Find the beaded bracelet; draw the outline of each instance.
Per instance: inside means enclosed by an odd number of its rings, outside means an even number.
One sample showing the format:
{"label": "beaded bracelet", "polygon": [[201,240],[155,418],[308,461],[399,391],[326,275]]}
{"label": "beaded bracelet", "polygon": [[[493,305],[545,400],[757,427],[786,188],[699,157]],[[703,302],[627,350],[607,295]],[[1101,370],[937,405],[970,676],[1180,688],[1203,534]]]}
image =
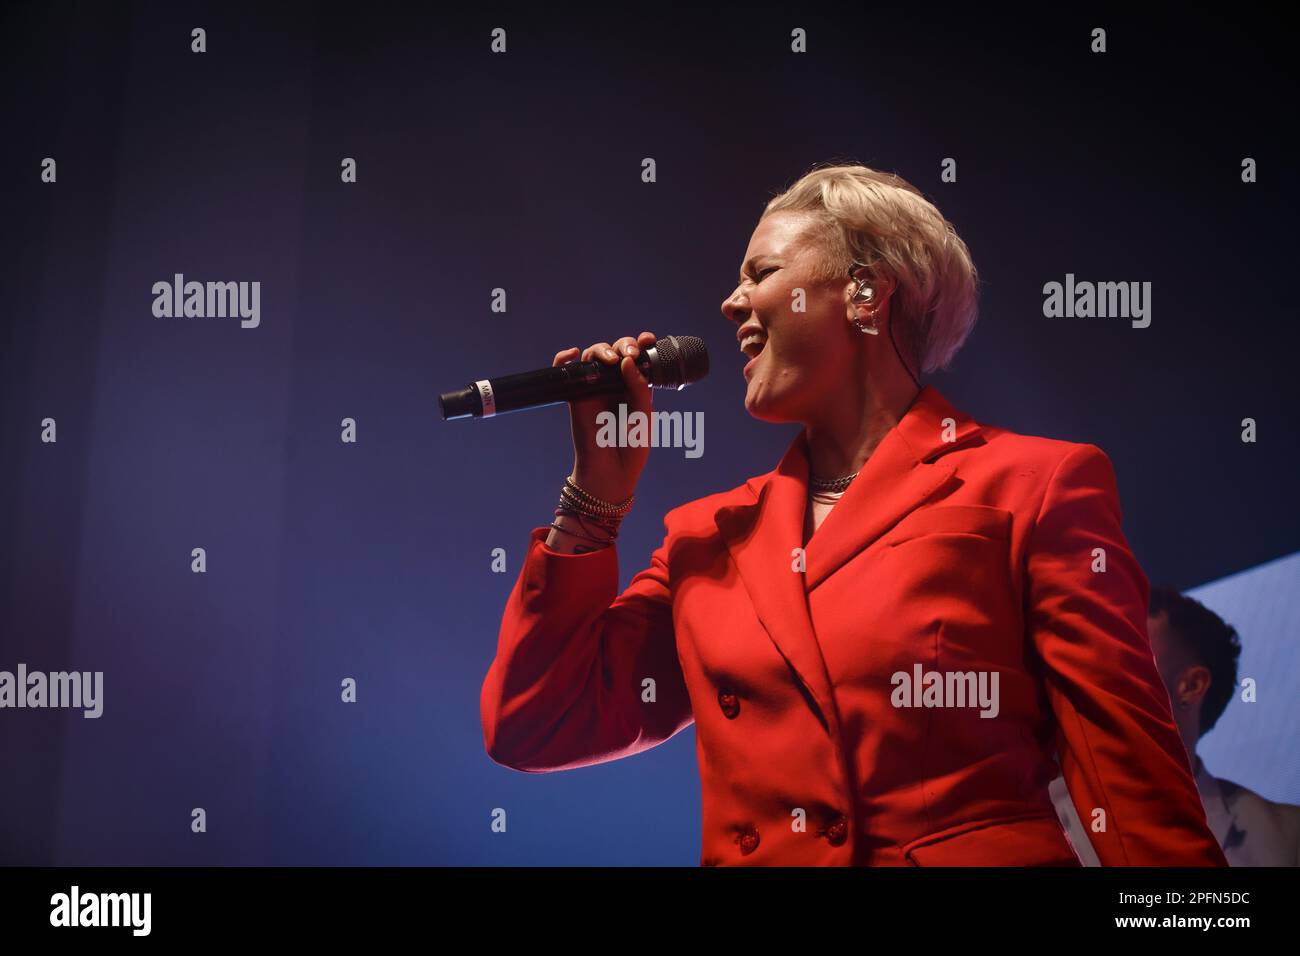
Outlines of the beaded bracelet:
{"label": "beaded bracelet", "polygon": [[602,516],[621,517],[629,512],[636,496],[629,496],[624,502],[618,503],[605,502],[581,488],[571,476],[567,476],[562,492],[563,496],[573,499],[576,506],[588,513]]}
{"label": "beaded bracelet", "polygon": [[603,512],[595,510],[585,501],[577,497],[566,488],[561,491],[559,506],[576,514],[597,523],[612,523],[614,529],[623,518],[623,514],[611,512]]}
{"label": "beaded bracelet", "polygon": [[562,488],[559,503],[554,512],[555,517],[567,516],[574,519],[584,532],[603,532],[606,537],[599,537],[589,533],[582,533],[561,525],[557,522],[551,522],[550,527],[580,539],[601,545],[612,544],[617,537],[622,518],[630,508],[633,498],[617,504],[602,501],[580,487],[570,476]]}

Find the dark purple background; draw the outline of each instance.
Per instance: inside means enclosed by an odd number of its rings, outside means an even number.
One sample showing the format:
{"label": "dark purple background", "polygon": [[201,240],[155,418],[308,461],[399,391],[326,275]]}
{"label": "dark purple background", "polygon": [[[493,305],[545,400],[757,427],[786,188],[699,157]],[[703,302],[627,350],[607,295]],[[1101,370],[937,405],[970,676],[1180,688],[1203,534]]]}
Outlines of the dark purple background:
{"label": "dark purple background", "polygon": [[[37,3],[1,14],[4,323],[0,345],[0,668],[104,670],[106,712],[0,711],[0,862],[71,864],[696,864],[700,798],[692,730],[633,760],[549,776],[500,769],[483,752],[477,696],[530,527],[547,523],[572,456],[564,407],[476,422],[439,422],[435,395],[473,378],[547,365],[558,349],[647,330],[703,335],[713,350],[713,375],[657,407],[705,411],[705,457],[656,450],[619,543],[623,582],[645,564],[667,509],[772,468],[795,432],[748,419],[734,332],[719,314],[764,201],[815,163],[846,159],[897,171],[934,198],[968,242],[983,278],[982,319],[952,372],[932,379],[958,406],[995,425],[1103,446],[1117,466],[1129,538],[1152,580],[1187,588],[1300,548],[1297,515],[1294,78],[1281,68],[1291,34],[1260,19],[1168,12],[1151,19],[1090,4],[1082,13],[868,12],[866,5],[627,9],[580,16],[481,4],[471,16],[380,5]],[[1070,272],[1081,279],[1154,282],[1152,327],[1139,331],[1121,319],[1044,319],[1041,286]],[[178,272],[195,279],[262,281],[262,321],[153,318],[151,285]],[[1089,54],[1091,27],[1108,28],[1110,53]],[[1258,159],[1260,183],[1240,183],[1241,157]],[[359,444],[339,443],[342,417],[359,421]],[[339,703],[342,677],[359,680],[359,703]],[[808,29],[809,54],[788,52],[794,26]],[[208,53],[189,53],[191,27],[208,29]],[[342,157],[358,159],[359,183],[339,183]],[[494,26],[508,29],[508,54],[488,52]],[[58,159],[58,184],[39,182],[42,157]],[[190,573],[190,549],[207,548],[208,574]],[[938,181],[944,156],[958,159],[959,183]],[[191,807],[208,810],[208,833],[189,832]],[[492,808],[508,810],[508,834],[489,832]],[[508,314],[488,310],[495,286],[509,291]],[[508,549],[508,574],[489,572],[494,547]],[[58,444],[39,442],[45,416],[58,419]],[[1238,438],[1244,416],[1259,421],[1258,444]],[[644,156],[658,160],[658,183],[639,181]]]}

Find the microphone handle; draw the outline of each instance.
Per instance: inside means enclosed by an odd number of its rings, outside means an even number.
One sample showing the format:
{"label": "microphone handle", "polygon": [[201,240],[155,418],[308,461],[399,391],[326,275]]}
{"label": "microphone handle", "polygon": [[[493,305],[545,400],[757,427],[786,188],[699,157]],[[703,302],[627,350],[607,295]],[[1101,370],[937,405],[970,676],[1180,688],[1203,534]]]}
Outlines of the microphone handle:
{"label": "microphone handle", "polygon": [[[444,419],[472,416],[485,417],[530,408],[543,407],[605,394],[626,393],[626,385],[618,364],[571,361],[560,366],[495,377],[484,383],[475,383],[458,392],[446,393],[439,399]],[[650,380],[650,360],[643,350],[635,360],[643,375]]]}

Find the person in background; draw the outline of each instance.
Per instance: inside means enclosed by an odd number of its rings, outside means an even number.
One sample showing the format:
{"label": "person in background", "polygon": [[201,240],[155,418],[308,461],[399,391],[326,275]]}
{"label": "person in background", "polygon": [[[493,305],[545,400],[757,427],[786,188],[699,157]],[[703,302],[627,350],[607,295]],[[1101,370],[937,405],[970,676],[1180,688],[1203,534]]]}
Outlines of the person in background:
{"label": "person in background", "polygon": [[[1168,587],[1152,588],[1147,628],[1158,670],[1170,696],[1174,718],[1189,757],[1209,825],[1231,866],[1295,866],[1300,864],[1300,806],[1275,803],[1238,784],[1212,776],[1196,752],[1197,741],[1216,724],[1232,698],[1237,682],[1237,666],[1241,648],[1237,632],[1210,609]],[[1072,842],[1085,866],[1100,865],[1061,776],[1050,786],[1054,804]]]}

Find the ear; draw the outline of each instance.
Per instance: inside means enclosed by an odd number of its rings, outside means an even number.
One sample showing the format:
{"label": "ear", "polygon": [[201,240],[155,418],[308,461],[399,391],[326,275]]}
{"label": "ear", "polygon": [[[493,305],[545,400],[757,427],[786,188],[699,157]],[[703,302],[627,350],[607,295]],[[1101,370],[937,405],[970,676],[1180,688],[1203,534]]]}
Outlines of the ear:
{"label": "ear", "polygon": [[1186,700],[1188,707],[1194,707],[1198,709],[1212,682],[1212,676],[1210,670],[1202,665],[1195,665],[1186,669],[1179,677],[1177,681],[1177,693],[1173,702],[1176,707]]}
{"label": "ear", "polygon": [[896,283],[893,277],[883,274],[876,276],[870,284],[875,291],[874,300],[878,302],[886,302],[890,300],[896,288]]}
{"label": "ear", "polygon": [[[888,305],[896,288],[896,282],[891,276],[884,274],[872,274],[867,266],[853,271],[853,277],[846,284],[847,317],[851,320],[855,318],[866,317],[873,312],[878,318],[888,315]],[[870,298],[865,300],[855,300],[854,296],[861,287],[862,291],[870,290]]]}
{"label": "ear", "polygon": [[889,302],[898,286],[893,276],[883,273],[879,273],[867,279],[867,283],[875,293],[871,298],[872,302],[879,303]]}

